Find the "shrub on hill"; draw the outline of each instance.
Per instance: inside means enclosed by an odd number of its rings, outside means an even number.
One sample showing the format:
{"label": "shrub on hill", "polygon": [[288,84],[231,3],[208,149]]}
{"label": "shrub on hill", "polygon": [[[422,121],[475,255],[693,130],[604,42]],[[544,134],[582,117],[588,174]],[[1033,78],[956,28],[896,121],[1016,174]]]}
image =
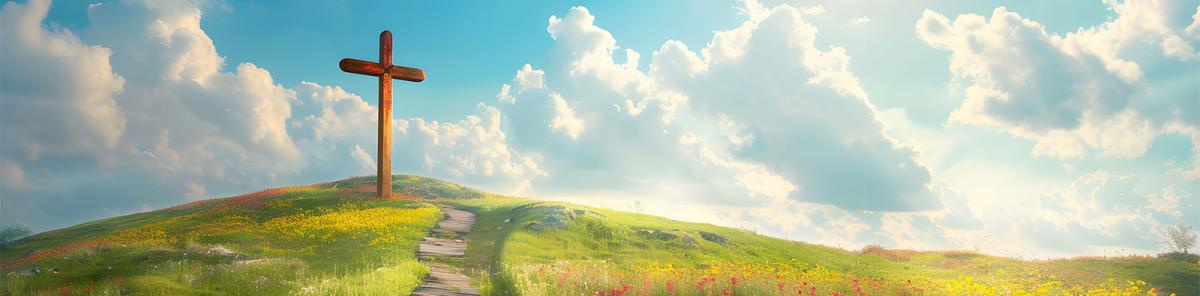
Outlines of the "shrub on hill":
{"label": "shrub on hill", "polygon": [[0,227],[0,247],[16,241],[31,234],[31,230],[27,226],[21,225],[4,225]]}
{"label": "shrub on hill", "polygon": [[1183,262],[1194,262],[1200,265],[1200,254],[1195,254],[1179,252],[1172,252],[1162,253],[1157,255],[1158,258],[1163,259],[1174,261]]}

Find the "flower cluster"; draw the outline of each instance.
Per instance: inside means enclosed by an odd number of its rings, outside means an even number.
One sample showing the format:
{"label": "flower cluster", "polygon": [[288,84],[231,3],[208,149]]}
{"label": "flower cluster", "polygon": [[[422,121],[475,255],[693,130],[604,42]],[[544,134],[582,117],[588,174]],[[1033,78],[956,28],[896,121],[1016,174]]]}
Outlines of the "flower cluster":
{"label": "flower cluster", "polygon": [[721,264],[691,268],[683,268],[669,264],[653,264],[632,268],[633,272],[622,271],[629,268],[623,264],[602,260],[576,260],[542,264],[505,265],[505,271],[513,275],[515,287],[526,294],[539,295],[801,295],[809,296],[826,295],[850,296],[881,295],[1138,295],[1157,295],[1155,289],[1148,288],[1146,282],[1112,280],[1094,287],[1066,286],[1062,281],[1034,274],[1010,273],[1000,270],[986,275],[986,281],[966,274],[950,279],[920,277],[888,279],[847,274],[819,266],[791,266],[784,264]]}
{"label": "flower cluster", "polygon": [[266,231],[282,234],[290,239],[327,243],[364,239],[369,240],[371,245],[389,245],[404,241],[410,241],[413,235],[419,236],[423,235],[423,231],[436,222],[441,216],[440,210],[435,207],[429,206],[412,209],[381,207],[361,209],[351,204],[322,214],[306,211],[291,215],[271,219],[263,224]]}

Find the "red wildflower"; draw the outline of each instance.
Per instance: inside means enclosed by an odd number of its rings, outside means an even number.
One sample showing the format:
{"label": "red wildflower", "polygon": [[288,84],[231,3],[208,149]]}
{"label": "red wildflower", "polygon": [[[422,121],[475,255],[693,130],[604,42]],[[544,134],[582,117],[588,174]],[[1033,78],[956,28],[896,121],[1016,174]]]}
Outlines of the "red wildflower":
{"label": "red wildflower", "polygon": [[834,296],[844,296],[843,293],[837,291],[833,291],[831,295]]}
{"label": "red wildflower", "polygon": [[675,293],[675,287],[674,285],[671,281],[667,281],[666,284],[666,288],[668,292],[668,293],[673,294]]}
{"label": "red wildflower", "polygon": [[716,281],[715,277],[703,277],[700,282],[697,283],[697,287],[699,291],[703,292],[705,288],[708,283],[715,283]]}
{"label": "red wildflower", "polygon": [[732,286],[736,287],[738,283],[738,278],[736,277],[731,277],[730,280],[731,286]]}
{"label": "red wildflower", "polygon": [[623,287],[619,289],[614,288],[606,291],[602,290],[596,292],[597,295],[614,296],[618,296],[625,295],[631,287],[630,285],[623,285]]}
{"label": "red wildflower", "polygon": [[732,293],[730,289],[725,289],[723,292],[724,295],[731,295]]}
{"label": "red wildflower", "polygon": [[816,296],[816,290],[815,285],[811,287],[810,288],[810,295],[812,296]]}
{"label": "red wildflower", "polygon": [[783,291],[785,286],[786,285],[782,282],[778,282],[777,285],[779,291]]}

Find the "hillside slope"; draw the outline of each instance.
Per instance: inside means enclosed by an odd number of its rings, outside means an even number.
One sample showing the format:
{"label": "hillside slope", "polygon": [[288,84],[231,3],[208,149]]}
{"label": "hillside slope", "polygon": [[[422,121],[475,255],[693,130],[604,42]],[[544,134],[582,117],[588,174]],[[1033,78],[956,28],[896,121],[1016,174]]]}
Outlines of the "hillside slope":
{"label": "hillside slope", "polygon": [[452,202],[479,214],[478,230],[472,233],[465,266],[476,270],[476,280],[488,293],[538,295],[669,295],[798,295],[962,295],[1170,295],[1200,295],[1200,262],[1184,262],[1148,257],[1088,258],[1046,261],[1024,261],[963,251],[922,252],[871,247],[855,252],[818,245],[776,239],[741,230],[705,224],[674,221],[660,217],[559,203],[520,199],[491,199],[456,200]]}
{"label": "hillside slope", "polygon": [[851,251],[772,238],[741,230],[569,204],[499,196],[437,180],[412,176],[395,176],[393,185],[399,200],[373,200],[373,178],[357,178],[307,186],[281,188],[227,198],[201,201],[160,210],[100,220],[35,235],[0,249],[0,294],[127,294],[131,295],[198,294],[307,294],[402,295],[414,290],[429,269],[415,258],[417,244],[443,215],[436,205],[447,205],[474,212],[479,220],[470,234],[465,259],[442,262],[471,271],[473,283],[489,295],[648,295],[652,294],[711,295],[817,294],[932,295],[1083,294],[1089,292],[1156,292],[1160,294],[1200,295],[1200,262],[1185,262],[1146,257],[1096,258],[1032,262],[959,251],[923,252],[879,248]]}
{"label": "hillside slope", "polygon": [[419,284],[429,268],[414,259],[418,242],[442,216],[440,209],[414,196],[449,196],[459,198],[479,198],[483,193],[445,182],[410,176],[397,176],[393,185],[403,198],[395,200],[374,200],[373,178],[357,178],[316,185],[272,189],[234,197],[200,201],[160,210],[105,219],[30,236],[0,249],[0,295],[51,294],[177,295],[182,294],[406,294]]}

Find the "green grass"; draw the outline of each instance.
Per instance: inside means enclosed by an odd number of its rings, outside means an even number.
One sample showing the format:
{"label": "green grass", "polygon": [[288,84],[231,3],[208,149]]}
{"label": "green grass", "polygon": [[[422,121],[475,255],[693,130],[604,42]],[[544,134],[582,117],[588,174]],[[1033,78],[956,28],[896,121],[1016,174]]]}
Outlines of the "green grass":
{"label": "green grass", "polygon": [[[660,217],[552,202],[494,197],[482,199],[456,200],[452,202],[479,215],[463,267],[474,270],[475,282],[492,295],[539,295],[628,293],[639,294],[668,294],[667,282],[674,286],[675,294],[692,295],[719,295],[725,292],[744,295],[783,294],[795,295],[797,290],[818,285],[818,292],[825,296],[836,290],[853,296],[855,285],[870,295],[953,294],[985,295],[990,292],[1015,294],[1019,290],[1039,294],[1070,294],[1128,292],[1131,286],[1145,292],[1152,287],[1161,294],[1200,295],[1200,263],[1174,261],[1149,257],[1089,258],[1047,261],[1025,261],[961,251],[921,252],[873,247],[862,251],[850,251],[818,245],[776,239],[747,231],[699,223],[678,222]],[[584,211],[565,222],[565,227],[534,230],[533,224],[547,224],[548,213],[577,211]],[[702,239],[701,231],[725,237],[724,244]],[[706,278],[711,278],[702,292],[697,285]],[[739,278],[735,286],[731,278]]]}
{"label": "green grass", "polygon": [[[1087,258],[1045,261],[1026,261],[962,251],[921,252],[874,247],[855,251],[777,239],[742,230],[569,204],[499,196],[437,180],[412,176],[396,176],[393,187],[404,200],[374,201],[371,178],[363,177],[309,186],[278,189],[90,222],[58,230],[41,233],[0,248],[0,295],[101,294],[157,295],[288,294],[319,295],[404,295],[415,289],[429,268],[415,259],[416,246],[441,215],[434,204],[447,203],[478,214],[465,258],[445,261],[471,274],[473,284],[489,295],[614,295],[627,294],[734,295],[808,294],[814,289],[823,296],[838,292],[854,295],[856,288],[870,295],[1010,295],[1117,294],[1154,289],[1161,294],[1200,295],[1200,262],[1143,257]],[[44,272],[33,275],[21,274],[36,264]]]}
{"label": "green grass", "polygon": [[[326,184],[270,190],[241,196],[183,205],[167,209],[100,220],[34,235],[0,249],[0,260],[4,265],[0,279],[0,295],[91,294],[172,295],[238,294],[269,295],[300,294],[323,295],[386,295],[407,294],[419,284],[429,269],[414,258],[418,242],[441,217],[440,210],[424,200],[373,200],[372,194],[352,190],[368,179],[357,178]],[[400,176],[395,183],[395,189],[419,188],[425,192],[462,190],[455,185],[422,178]],[[42,273],[28,274],[33,265],[40,267]]]}

